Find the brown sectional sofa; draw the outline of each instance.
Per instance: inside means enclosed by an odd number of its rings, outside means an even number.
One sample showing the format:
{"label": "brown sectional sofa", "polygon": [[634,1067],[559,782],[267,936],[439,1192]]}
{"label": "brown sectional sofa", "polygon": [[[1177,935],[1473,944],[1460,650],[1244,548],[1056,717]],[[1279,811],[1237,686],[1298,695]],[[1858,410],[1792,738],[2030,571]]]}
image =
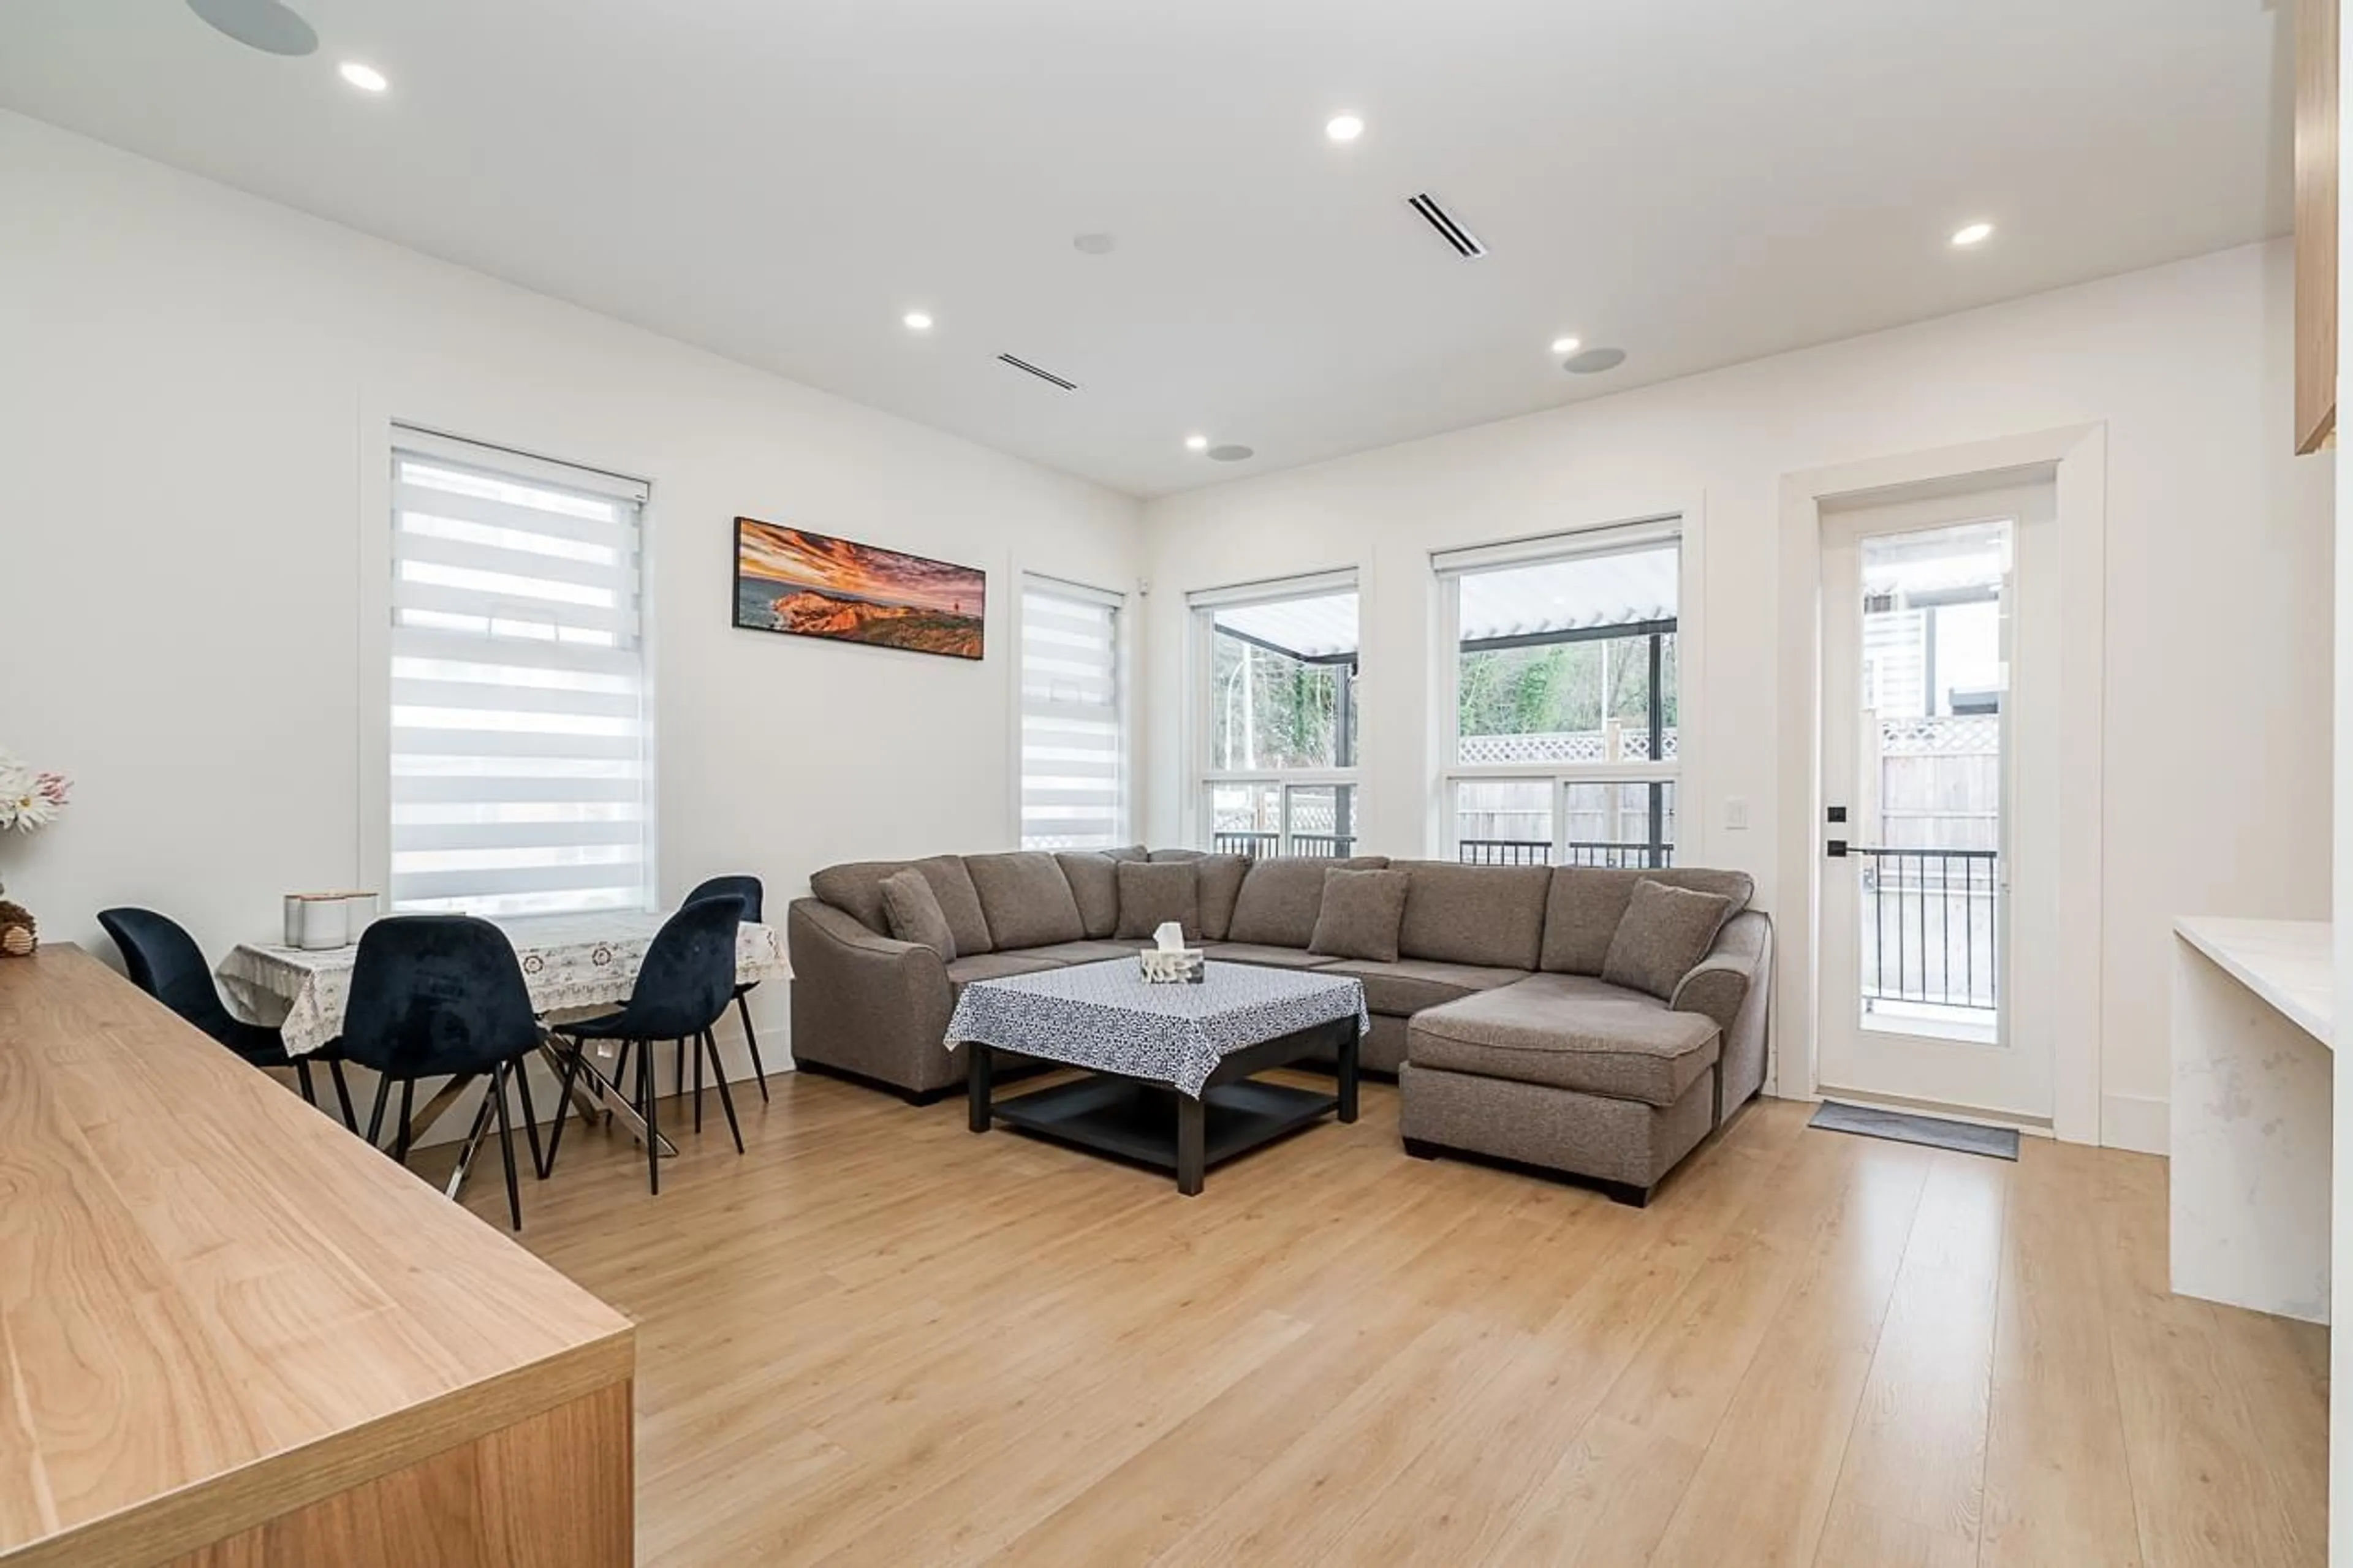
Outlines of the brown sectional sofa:
{"label": "brown sectional sofa", "polygon": [[[957,989],[969,982],[1132,955],[1145,933],[1121,936],[1120,860],[1195,862],[1199,941],[1212,960],[1315,969],[1361,979],[1374,1026],[1360,1052],[1364,1068],[1398,1076],[1402,1131],[1409,1153],[1460,1152],[1580,1174],[1632,1203],[1763,1085],[1772,931],[1766,915],[1746,908],[1753,885],[1737,871],[1471,866],[1412,860],[1243,859],[1138,847],[1106,853],[1017,853],[849,864],[821,869],[788,911],[793,1052],[797,1064],[929,1100],[960,1085],[963,1062],[942,1044]],[[1603,962],[1638,881],[1646,879],[1727,896],[1733,910],[1705,958],[1663,999],[1602,981]],[[1330,958],[1308,952],[1329,868],[1400,869],[1410,875],[1395,962]],[[912,866],[932,888],[953,934],[956,957],[889,937],[881,881]]]}

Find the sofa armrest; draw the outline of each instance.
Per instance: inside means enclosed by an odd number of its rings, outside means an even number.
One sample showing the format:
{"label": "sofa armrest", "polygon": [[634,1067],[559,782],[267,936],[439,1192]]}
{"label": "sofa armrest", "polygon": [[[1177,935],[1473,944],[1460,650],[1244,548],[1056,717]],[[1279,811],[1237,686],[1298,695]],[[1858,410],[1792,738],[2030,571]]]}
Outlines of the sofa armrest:
{"label": "sofa armrest", "polygon": [[1727,1114],[1761,1088],[1765,1067],[1773,944],[1770,917],[1754,910],[1743,911],[1725,925],[1709,953],[1678,984],[1669,1005],[1674,1010],[1699,1013],[1715,1021],[1722,1031],[1721,1058],[1724,1068],[1723,1110]]}
{"label": "sofa armrest", "polygon": [[786,916],[786,938],[795,976],[790,989],[794,1058],[849,1072],[912,1093],[927,1093],[962,1078],[963,1061],[946,1050],[943,1042],[955,995],[944,964],[934,948],[880,936],[839,909],[810,897],[792,901]]}

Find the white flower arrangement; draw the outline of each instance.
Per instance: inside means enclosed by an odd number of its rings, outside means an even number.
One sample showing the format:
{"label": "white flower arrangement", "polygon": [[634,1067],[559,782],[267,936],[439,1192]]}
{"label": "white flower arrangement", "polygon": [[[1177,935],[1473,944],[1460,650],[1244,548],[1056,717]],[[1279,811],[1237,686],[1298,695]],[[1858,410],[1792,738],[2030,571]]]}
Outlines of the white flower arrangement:
{"label": "white flower arrangement", "polygon": [[13,831],[26,835],[53,822],[68,804],[71,783],[58,773],[37,771],[7,752],[0,752],[0,833]]}

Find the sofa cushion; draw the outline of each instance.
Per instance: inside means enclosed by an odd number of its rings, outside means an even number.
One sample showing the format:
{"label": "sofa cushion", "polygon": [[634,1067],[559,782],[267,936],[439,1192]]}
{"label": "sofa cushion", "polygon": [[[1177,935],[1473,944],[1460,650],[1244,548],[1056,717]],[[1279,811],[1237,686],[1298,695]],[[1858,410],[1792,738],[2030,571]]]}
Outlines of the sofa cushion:
{"label": "sofa cushion", "polygon": [[1208,852],[1190,848],[1166,848],[1149,851],[1144,858],[1153,863],[1187,862],[1196,862],[1208,858]]}
{"label": "sofa cushion", "polygon": [[922,873],[931,884],[954,935],[959,954],[987,953],[994,947],[974,884],[960,856],[937,856],[912,861],[855,862],[819,869],[809,878],[814,896],[852,915],[871,931],[888,935],[880,885],[884,877],[911,867]]}
{"label": "sofa cushion", "polygon": [[1722,895],[1675,888],[1647,878],[1636,885],[1605,959],[1601,978],[1609,984],[1644,992],[1663,1001],[1670,1001],[1683,976],[1705,957],[1730,912],[1730,900]]}
{"label": "sofa cushion", "polygon": [[974,883],[995,948],[1001,951],[1085,939],[1085,926],[1068,879],[1053,856],[1042,850],[965,857],[965,865]]}
{"label": "sofa cushion", "polygon": [[956,991],[976,981],[1008,978],[1018,975],[1050,972],[1066,966],[1052,960],[1025,954],[991,952],[959,958],[946,966],[947,977]]}
{"label": "sofa cushion", "polygon": [[1726,919],[1742,911],[1753,895],[1753,879],[1743,872],[1697,868],[1626,868],[1563,867],[1554,868],[1546,904],[1541,968],[1549,972],[1599,976],[1636,883],[1645,878],[1671,886],[1719,894],[1731,900]]}
{"label": "sofa cushion", "polygon": [[1101,852],[1115,861],[1123,860],[1147,861],[1152,858],[1151,853],[1145,845],[1113,847]]}
{"label": "sofa cushion", "polygon": [[1424,1011],[1409,1024],[1408,1059],[1417,1066],[1571,1089],[1662,1107],[1673,1104],[1718,1058],[1721,1034],[1714,1021],[1699,1014],[1673,1012],[1655,998],[1582,976],[1537,974]]}
{"label": "sofa cushion", "polygon": [[1318,914],[1308,946],[1311,953],[1391,963],[1398,959],[1398,935],[1410,880],[1409,873],[1387,869],[1353,870],[1336,868],[1326,870]]}
{"label": "sofa cushion", "polygon": [[1549,868],[1477,866],[1438,861],[1398,861],[1394,864],[1412,878],[1400,933],[1399,951],[1404,957],[1476,965],[1535,970],[1541,952],[1545,907],[1552,876]]}
{"label": "sofa cushion", "polygon": [[1334,963],[1334,959],[1311,953],[1303,947],[1289,947],[1229,942],[1208,944],[1203,951],[1209,961],[1251,964],[1265,967],[1320,970]]}
{"label": "sofa cushion", "polygon": [[1380,868],[1388,863],[1382,858],[1360,857],[1343,859],[1289,858],[1261,858],[1250,863],[1242,882],[1227,932],[1229,941],[1240,943],[1305,949],[1311,942],[1322,897],[1324,871],[1332,868],[1357,869]]}
{"label": "sofa cushion", "polygon": [[1116,930],[1118,911],[1116,868],[1118,863],[1108,852],[1086,851],[1058,852],[1055,858],[1063,872],[1080,912],[1083,937],[1097,940],[1111,937]]}
{"label": "sofa cushion", "polygon": [[1067,966],[1113,961],[1133,962],[1139,949],[1136,944],[1105,941],[1086,940],[1029,948],[1005,956],[1042,959]]}
{"label": "sofa cushion", "polygon": [[931,948],[945,962],[953,962],[959,954],[951,931],[929,881],[913,868],[905,868],[883,879],[881,884],[889,934],[896,940]]}
{"label": "sofa cushion", "polygon": [[1149,940],[1163,922],[1173,921],[1182,925],[1187,943],[1199,940],[1198,870],[1192,861],[1145,863],[1124,860],[1117,868],[1120,915],[1115,935],[1122,940]]}
{"label": "sofa cushion", "polygon": [[1455,964],[1410,959],[1389,962],[1349,960],[1334,962],[1317,973],[1356,977],[1363,983],[1368,1013],[1402,1018],[1484,991],[1514,984],[1529,976],[1524,970]]}
{"label": "sofa cushion", "polygon": [[1250,861],[1240,855],[1213,854],[1198,860],[1200,936],[1207,941],[1224,941],[1229,937],[1233,909]]}

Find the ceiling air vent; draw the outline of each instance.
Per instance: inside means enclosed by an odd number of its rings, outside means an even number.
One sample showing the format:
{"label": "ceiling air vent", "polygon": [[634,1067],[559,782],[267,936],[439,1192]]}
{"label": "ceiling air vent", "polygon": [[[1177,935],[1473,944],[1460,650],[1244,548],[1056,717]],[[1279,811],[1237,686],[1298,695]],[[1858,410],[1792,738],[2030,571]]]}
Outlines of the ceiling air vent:
{"label": "ceiling air vent", "polygon": [[1477,259],[1487,253],[1484,245],[1465,228],[1430,195],[1426,193],[1413,195],[1407,204],[1419,216],[1463,258]]}
{"label": "ceiling air vent", "polygon": [[1065,391],[1077,391],[1077,384],[1009,353],[1000,353],[997,357],[1000,362],[1039,379]]}

